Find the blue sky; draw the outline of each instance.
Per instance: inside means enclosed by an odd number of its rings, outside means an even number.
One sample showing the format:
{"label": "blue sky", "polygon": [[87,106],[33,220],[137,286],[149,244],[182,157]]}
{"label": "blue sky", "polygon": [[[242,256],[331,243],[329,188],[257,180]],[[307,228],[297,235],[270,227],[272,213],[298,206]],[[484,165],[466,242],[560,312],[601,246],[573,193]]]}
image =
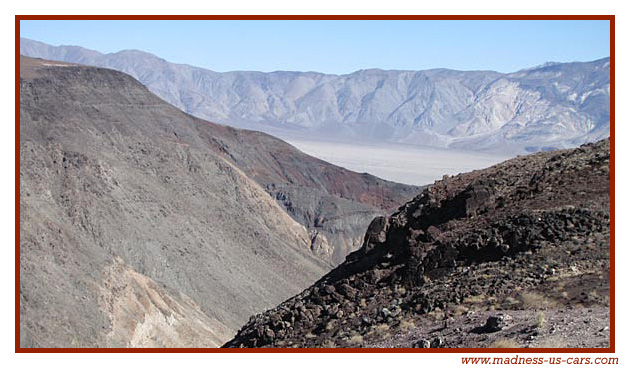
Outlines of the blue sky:
{"label": "blue sky", "polygon": [[55,45],[77,45],[107,53],[128,49],[138,49],[152,53],[169,61],[194,65],[217,71],[242,70],[274,71],[283,70],[314,71],[341,74],[369,68],[417,70],[435,68],[446,68],[462,70],[491,70],[509,72],[541,64],[548,61],[589,61],[609,56],[609,21],[373,21],[130,21],[21,21],[20,27],[21,36]]}

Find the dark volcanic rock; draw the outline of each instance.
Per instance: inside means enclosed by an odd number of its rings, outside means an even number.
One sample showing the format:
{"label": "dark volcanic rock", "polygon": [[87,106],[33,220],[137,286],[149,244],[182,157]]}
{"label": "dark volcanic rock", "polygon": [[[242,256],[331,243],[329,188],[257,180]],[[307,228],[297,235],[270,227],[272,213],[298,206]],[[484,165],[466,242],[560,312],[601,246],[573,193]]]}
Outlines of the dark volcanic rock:
{"label": "dark volcanic rock", "polygon": [[507,318],[503,315],[494,315],[489,317],[484,325],[477,329],[477,332],[482,333],[491,333],[500,331],[506,326],[506,322]]}
{"label": "dark volcanic rock", "polygon": [[431,348],[431,343],[429,340],[421,339],[414,343],[413,346],[415,348]]}
{"label": "dark volcanic rock", "polygon": [[[243,327],[225,347],[294,346],[310,347],[325,346],[356,346],[354,336],[361,336],[362,346],[405,345],[397,343],[396,337],[408,334],[432,316],[440,317],[440,330],[451,331],[450,320],[458,318],[458,335],[442,336],[445,347],[479,346],[484,343],[466,335],[481,325],[471,320],[465,326],[466,314],[481,310],[540,310],[553,314],[561,314],[569,308],[606,307],[608,302],[610,218],[610,142],[605,140],[575,149],[519,157],[486,169],[443,179],[430,186],[388,218],[377,218],[369,225],[362,248],[347,256],[346,261],[299,295],[260,315]],[[290,313],[298,302],[308,311],[315,308],[326,310],[332,306],[344,312],[342,316],[333,318],[330,313],[317,314],[313,319],[296,320],[283,338],[262,344],[257,332],[259,326],[266,326],[273,315]],[[482,329],[499,331],[494,334],[511,334],[514,327],[504,328],[501,321],[493,320]],[[568,346],[601,346],[599,339],[577,343],[563,342]],[[351,286],[353,293],[330,293],[326,290],[341,290]],[[543,314],[529,325],[546,325]],[[578,324],[572,324],[573,334],[582,335]],[[534,344],[518,338],[524,344]]]}

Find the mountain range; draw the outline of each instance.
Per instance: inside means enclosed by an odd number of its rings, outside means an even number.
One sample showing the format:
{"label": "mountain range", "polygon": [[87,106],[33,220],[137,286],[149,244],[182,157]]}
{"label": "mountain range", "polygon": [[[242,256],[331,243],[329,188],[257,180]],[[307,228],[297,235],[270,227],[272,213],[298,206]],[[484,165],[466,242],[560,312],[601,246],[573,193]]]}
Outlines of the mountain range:
{"label": "mountain range", "polygon": [[610,135],[610,58],[605,58],[589,62],[549,63],[512,73],[500,73],[492,71],[459,71],[444,69],[412,71],[369,69],[343,75],[302,72],[280,71],[267,73],[251,71],[217,72],[192,66],[172,63],[146,52],[129,50],[106,54],[76,46],[53,46],[21,37],[20,52],[27,56],[110,68],[130,74],[164,100],[197,117],[230,125],[268,132],[281,137],[304,137],[328,140],[389,142],[515,154],[571,147],[605,138]]}

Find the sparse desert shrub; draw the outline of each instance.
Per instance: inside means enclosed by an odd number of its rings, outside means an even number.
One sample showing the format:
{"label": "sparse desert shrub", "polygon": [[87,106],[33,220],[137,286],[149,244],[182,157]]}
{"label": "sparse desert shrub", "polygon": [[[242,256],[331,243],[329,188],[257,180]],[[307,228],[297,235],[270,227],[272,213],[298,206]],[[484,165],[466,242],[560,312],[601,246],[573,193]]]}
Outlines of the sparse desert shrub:
{"label": "sparse desert shrub", "polygon": [[456,316],[460,316],[466,314],[469,310],[470,309],[466,306],[461,304],[457,305],[453,308],[453,315]]}
{"label": "sparse desert shrub", "polygon": [[531,292],[523,292],[520,297],[522,304],[525,309],[546,309],[555,306],[556,302],[549,298],[537,293]]}
{"label": "sparse desert shrub", "polygon": [[439,307],[437,308],[436,308],[432,311],[428,313],[427,312],[427,316],[431,317],[436,320],[444,320],[446,312],[442,311]]}
{"label": "sparse desert shrub", "polygon": [[520,304],[520,301],[515,298],[511,297],[512,296],[508,296],[504,299],[503,303],[508,307],[511,307],[517,304]]}
{"label": "sparse desert shrub", "polygon": [[493,342],[490,346],[490,348],[520,348],[520,346],[515,340],[503,339],[498,339]]}
{"label": "sparse desert shrub", "polygon": [[482,303],[486,300],[486,296],[481,294],[479,295],[469,296],[464,299],[463,302],[469,304],[478,304]]}
{"label": "sparse desert shrub", "polygon": [[542,329],[546,323],[546,318],[543,312],[538,312],[536,316],[536,318],[535,327],[538,329]]}
{"label": "sparse desert shrub", "polygon": [[374,331],[377,335],[381,336],[388,332],[390,328],[389,325],[385,324],[378,324],[380,325],[373,326]]}
{"label": "sparse desert shrub", "polygon": [[354,345],[359,345],[363,344],[363,336],[359,335],[353,335],[349,340],[350,343]]}
{"label": "sparse desert shrub", "polygon": [[415,328],[415,324],[413,320],[409,319],[405,319],[400,322],[399,327],[402,331],[407,331],[412,329]]}

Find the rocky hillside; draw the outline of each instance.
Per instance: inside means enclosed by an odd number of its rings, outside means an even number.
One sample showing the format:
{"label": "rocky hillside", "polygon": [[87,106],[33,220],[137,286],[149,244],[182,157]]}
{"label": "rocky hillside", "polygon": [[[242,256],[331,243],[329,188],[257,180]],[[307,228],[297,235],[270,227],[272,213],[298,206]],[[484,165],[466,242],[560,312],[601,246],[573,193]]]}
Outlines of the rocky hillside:
{"label": "rocky hillside", "polygon": [[307,155],[278,139],[263,133],[237,129],[205,122],[198,130],[198,134],[212,150],[241,169],[244,173],[262,186],[287,212],[295,220],[307,228],[311,239],[311,250],[318,256],[332,265],[336,265],[343,261],[346,255],[361,246],[364,232],[373,217],[392,212],[420,191],[419,187],[386,181],[365,173],[361,174],[353,172]]}
{"label": "rocky hillside", "polygon": [[[305,288],[330,269],[335,257],[342,258],[352,248],[354,233],[363,232],[373,215],[404,201],[416,189],[339,168],[308,156],[281,141],[261,133],[236,130],[194,118],[159,99],[133,78],[117,71],[22,57],[20,64],[20,338],[21,347],[217,346],[228,340],[250,315],[263,311]],[[327,230],[348,243],[337,248],[326,241]]]}
{"label": "rocky hillside", "polygon": [[610,141],[604,140],[575,149],[534,154],[513,159],[487,169],[445,178],[428,188],[390,217],[378,217],[370,224],[361,249],[349,255],[345,262],[307,289],[273,309],[253,317],[225,347],[601,347],[609,345]]}
{"label": "rocky hillside", "polygon": [[442,69],[419,71],[405,71],[369,69],[345,75],[333,75],[310,72],[233,72],[219,73],[196,67],[170,63],[151,54],[135,50],[106,54],[74,46],[53,46],[22,38],[20,42],[21,53],[28,56],[113,68],[132,75],[165,100],[198,117],[270,132],[283,136],[311,137],[318,135],[324,139],[370,140],[517,153],[572,147],[608,137],[610,128],[610,58],[582,63],[550,63],[513,73],[504,74],[490,71],[458,71]]}

